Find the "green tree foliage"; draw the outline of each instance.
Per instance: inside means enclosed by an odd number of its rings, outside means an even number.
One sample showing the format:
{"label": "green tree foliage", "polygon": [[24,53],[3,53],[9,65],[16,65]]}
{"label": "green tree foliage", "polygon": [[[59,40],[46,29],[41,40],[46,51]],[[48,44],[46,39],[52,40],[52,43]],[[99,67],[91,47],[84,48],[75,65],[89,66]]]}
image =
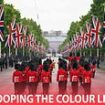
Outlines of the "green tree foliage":
{"label": "green tree foliage", "polygon": [[100,21],[101,20],[102,21],[103,20],[103,16],[104,10],[103,5],[105,2],[105,0],[93,0],[93,4],[91,6],[91,10],[90,10],[92,14],[98,17]]}
{"label": "green tree foliage", "polygon": [[0,4],[3,4],[4,0],[0,0]]}
{"label": "green tree foliage", "polygon": [[48,47],[48,41],[43,37],[42,32],[40,25],[37,25],[37,24],[34,20],[30,19],[23,18],[22,20],[21,18],[21,22],[23,25],[28,27],[28,33],[32,33],[37,41],[40,43],[45,45],[45,47]]}
{"label": "green tree foliage", "polygon": [[91,8],[87,14],[83,16],[80,17],[80,21],[72,22],[68,31],[66,40],[61,44],[59,48],[62,49],[64,49],[65,45],[70,42],[70,41],[72,38],[74,34],[76,34],[77,31],[78,33],[81,27],[84,29],[86,24],[86,22],[90,22],[91,24],[92,20],[91,22],[91,18],[93,15],[98,17],[101,22],[103,22],[104,12],[104,8],[103,4],[105,3],[105,0],[93,0],[93,4],[91,4]]}
{"label": "green tree foliage", "polygon": [[31,32],[39,43],[40,41],[40,43],[45,45],[45,47],[48,47],[48,41],[43,37],[42,32],[40,25],[39,25],[32,19],[23,18],[22,20],[20,12],[13,7],[13,5],[6,4],[4,5],[5,11],[5,35],[9,34],[8,33],[8,31],[7,26],[12,22],[13,18],[16,18],[16,22],[18,23],[22,23],[24,25],[22,26],[27,26],[28,30],[28,34],[31,34]]}
{"label": "green tree foliage", "polygon": [[4,17],[5,21],[4,19],[5,23],[5,34],[6,36],[8,32],[7,27],[12,21],[14,17],[16,18],[16,22],[20,22],[21,16],[20,17],[20,12],[18,10],[14,9],[13,5],[6,4],[4,5],[5,13],[5,19]]}

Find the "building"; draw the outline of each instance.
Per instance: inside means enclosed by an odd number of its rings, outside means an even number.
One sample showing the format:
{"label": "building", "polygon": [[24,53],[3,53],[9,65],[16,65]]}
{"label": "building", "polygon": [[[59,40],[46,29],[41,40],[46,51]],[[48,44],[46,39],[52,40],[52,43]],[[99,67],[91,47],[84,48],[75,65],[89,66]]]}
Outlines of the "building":
{"label": "building", "polygon": [[44,35],[47,40],[48,38],[49,44],[49,46],[48,51],[53,52],[53,51],[58,52],[58,48],[60,44],[64,41],[67,35],[68,34],[61,32],[63,31],[53,31],[47,32],[49,31],[44,31],[43,34]]}

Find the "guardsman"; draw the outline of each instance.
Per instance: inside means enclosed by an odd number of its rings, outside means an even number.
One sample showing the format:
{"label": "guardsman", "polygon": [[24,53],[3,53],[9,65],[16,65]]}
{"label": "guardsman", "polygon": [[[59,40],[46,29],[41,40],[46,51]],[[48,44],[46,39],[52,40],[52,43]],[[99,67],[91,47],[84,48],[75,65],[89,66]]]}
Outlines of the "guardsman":
{"label": "guardsman", "polygon": [[72,88],[72,94],[74,95],[78,94],[78,88],[79,76],[79,72],[78,65],[77,61],[75,61],[72,66],[72,69],[70,71],[70,80]]}
{"label": "guardsman", "polygon": [[76,59],[79,64],[80,58],[81,60],[80,54],[78,51],[76,58]]}
{"label": "guardsman", "polygon": [[95,77],[96,67],[96,63],[94,61],[91,66],[93,76],[92,74],[93,79]]}
{"label": "guardsman", "polygon": [[60,59],[59,58],[59,62],[58,66],[59,64],[59,69],[57,75],[58,86],[59,90],[59,94],[65,94],[66,93],[67,85],[68,72],[67,71],[67,64],[64,60]]}
{"label": "guardsman", "polygon": [[30,65],[30,69],[27,73],[28,79],[28,86],[29,94],[36,94],[38,83],[38,75],[39,77],[37,69],[38,68],[37,64],[32,64]]}
{"label": "guardsman", "polygon": [[49,69],[50,67],[48,61],[44,61],[43,66],[43,71],[41,73],[41,78],[43,90],[43,94],[46,95],[44,94],[48,94],[49,90],[49,88],[51,81],[51,74]]}
{"label": "guardsman", "polygon": [[84,63],[81,59],[78,65],[79,73],[79,81],[82,86],[83,73],[84,71]]}
{"label": "guardsman", "polygon": [[39,60],[38,69],[37,70],[39,75],[40,76],[38,77],[40,82],[41,78],[41,73],[43,69],[42,61],[41,57]]}
{"label": "guardsman", "polygon": [[71,62],[73,58],[73,57],[72,53],[70,53],[68,58],[69,62]]}
{"label": "guardsman", "polygon": [[85,95],[92,93],[91,92],[91,84],[92,72],[90,66],[91,65],[87,62],[85,62],[84,66],[83,79],[83,89],[84,87]]}
{"label": "guardsman", "polygon": [[15,94],[24,94],[25,90],[25,81],[23,71],[24,68],[23,67],[21,64],[15,64],[15,71],[13,73],[13,80],[14,86]]}

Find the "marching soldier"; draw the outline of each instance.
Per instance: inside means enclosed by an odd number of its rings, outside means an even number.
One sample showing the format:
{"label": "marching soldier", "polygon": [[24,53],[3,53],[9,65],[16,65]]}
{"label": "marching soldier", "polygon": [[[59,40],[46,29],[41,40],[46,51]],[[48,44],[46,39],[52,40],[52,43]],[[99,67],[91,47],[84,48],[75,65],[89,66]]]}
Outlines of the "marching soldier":
{"label": "marching soldier", "polygon": [[43,90],[43,94],[46,95],[44,94],[48,94],[49,90],[49,88],[51,81],[51,72],[49,70],[49,66],[50,68],[48,61],[44,61],[43,66],[43,70],[41,74],[41,78]]}
{"label": "marching soldier", "polygon": [[92,74],[93,79],[95,77],[96,67],[96,63],[94,61],[91,66],[93,76]]}
{"label": "marching soldier", "polygon": [[23,73],[24,67],[24,66],[20,64],[15,64],[15,71],[13,73],[13,80],[14,86],[15,94],[24,94],[26,86],[25,88],[26,85],[25,84],[26,80],[25,82],[25,76],[24,78],[25,74]]}
{"label": "marching soldier", "polygon": [[4,59],[0,58],[0,63],[1,73],[3,70],[3,60]]}
{"label": "marching soldier", "polygon": [[79,75],[78,62],[77,64],[76,60],[72,66],[72,69],[70,71],[70,80],[72,88],[72,94],[74,95],[78,94],[78,87]]}
{"label": "marching soldier", "polygon": [[85,95],[92,93],[91,92],[91,84],[92,72],[90,66],[91,65],[87,62],[85,62],[84,66],[83,79],[83,89],[84,87]]}
{"label": "marching soldier", "polygon": [[27,72],[28,80],[28,84],[29,94],[36,94],[38,83],[38,77],[39,77],[37,69],[38,66],[35,64],[31,64],[30,67],[30,71]]}
{"label": "marching soldier", "polygon": [[39,77],[39,82],[41,79],[41,73],[43,69],[42,60],[40,57],[39,61],[38,70],[37,68],[39,76],[38,79]]}
{"label": "marching soldier", "polygon": [[68,76],[67,67],[67,63],[61,59],[59,59],[59,62],[58,66],[59,64],[59,69],[57,74],[57,78],[59,90],[59,94],[64,94],[66,92],[67,86],[67,80]]}

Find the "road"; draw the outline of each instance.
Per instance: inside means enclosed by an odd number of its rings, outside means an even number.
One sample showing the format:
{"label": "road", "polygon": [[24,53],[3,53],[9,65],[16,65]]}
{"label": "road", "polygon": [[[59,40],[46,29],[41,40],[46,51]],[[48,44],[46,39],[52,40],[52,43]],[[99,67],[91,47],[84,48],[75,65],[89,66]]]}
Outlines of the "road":
{"label": "road", "polygon": [[[14,86],[12,80],[12,74],[14,70],[13,68],[10,68],[6,70],[3,70],[3,72],[0,72],[0,94],[14,94]],[[92,89],[91,87],[92,91],[92,94],[103,94],[103,91],[105,94],[105,87],[104,89],[105,83],[105,71],[99,70],[97,70],[96,75],[94,79],[92,79]],[[58,93],[58,84],[56,80],[57,71],[58,67],[57,65],[58,59],[56,58],[52,58],[55,60],[56,64],[55,68],[52,75],[52,83],[50,84],[50,88],[49,93],[59,94]],[[67,90],[67,94],[71,94],[71,85],[69,81],[69,80],[68,78]],[[43,84],[39,83],[37,91],[38,94],[42,94],[42,85]],[[84,92],[83,88],[79,85],[79,94],[83,94]],[[28,90],[26,89],[27,94],[28,94]]]}

